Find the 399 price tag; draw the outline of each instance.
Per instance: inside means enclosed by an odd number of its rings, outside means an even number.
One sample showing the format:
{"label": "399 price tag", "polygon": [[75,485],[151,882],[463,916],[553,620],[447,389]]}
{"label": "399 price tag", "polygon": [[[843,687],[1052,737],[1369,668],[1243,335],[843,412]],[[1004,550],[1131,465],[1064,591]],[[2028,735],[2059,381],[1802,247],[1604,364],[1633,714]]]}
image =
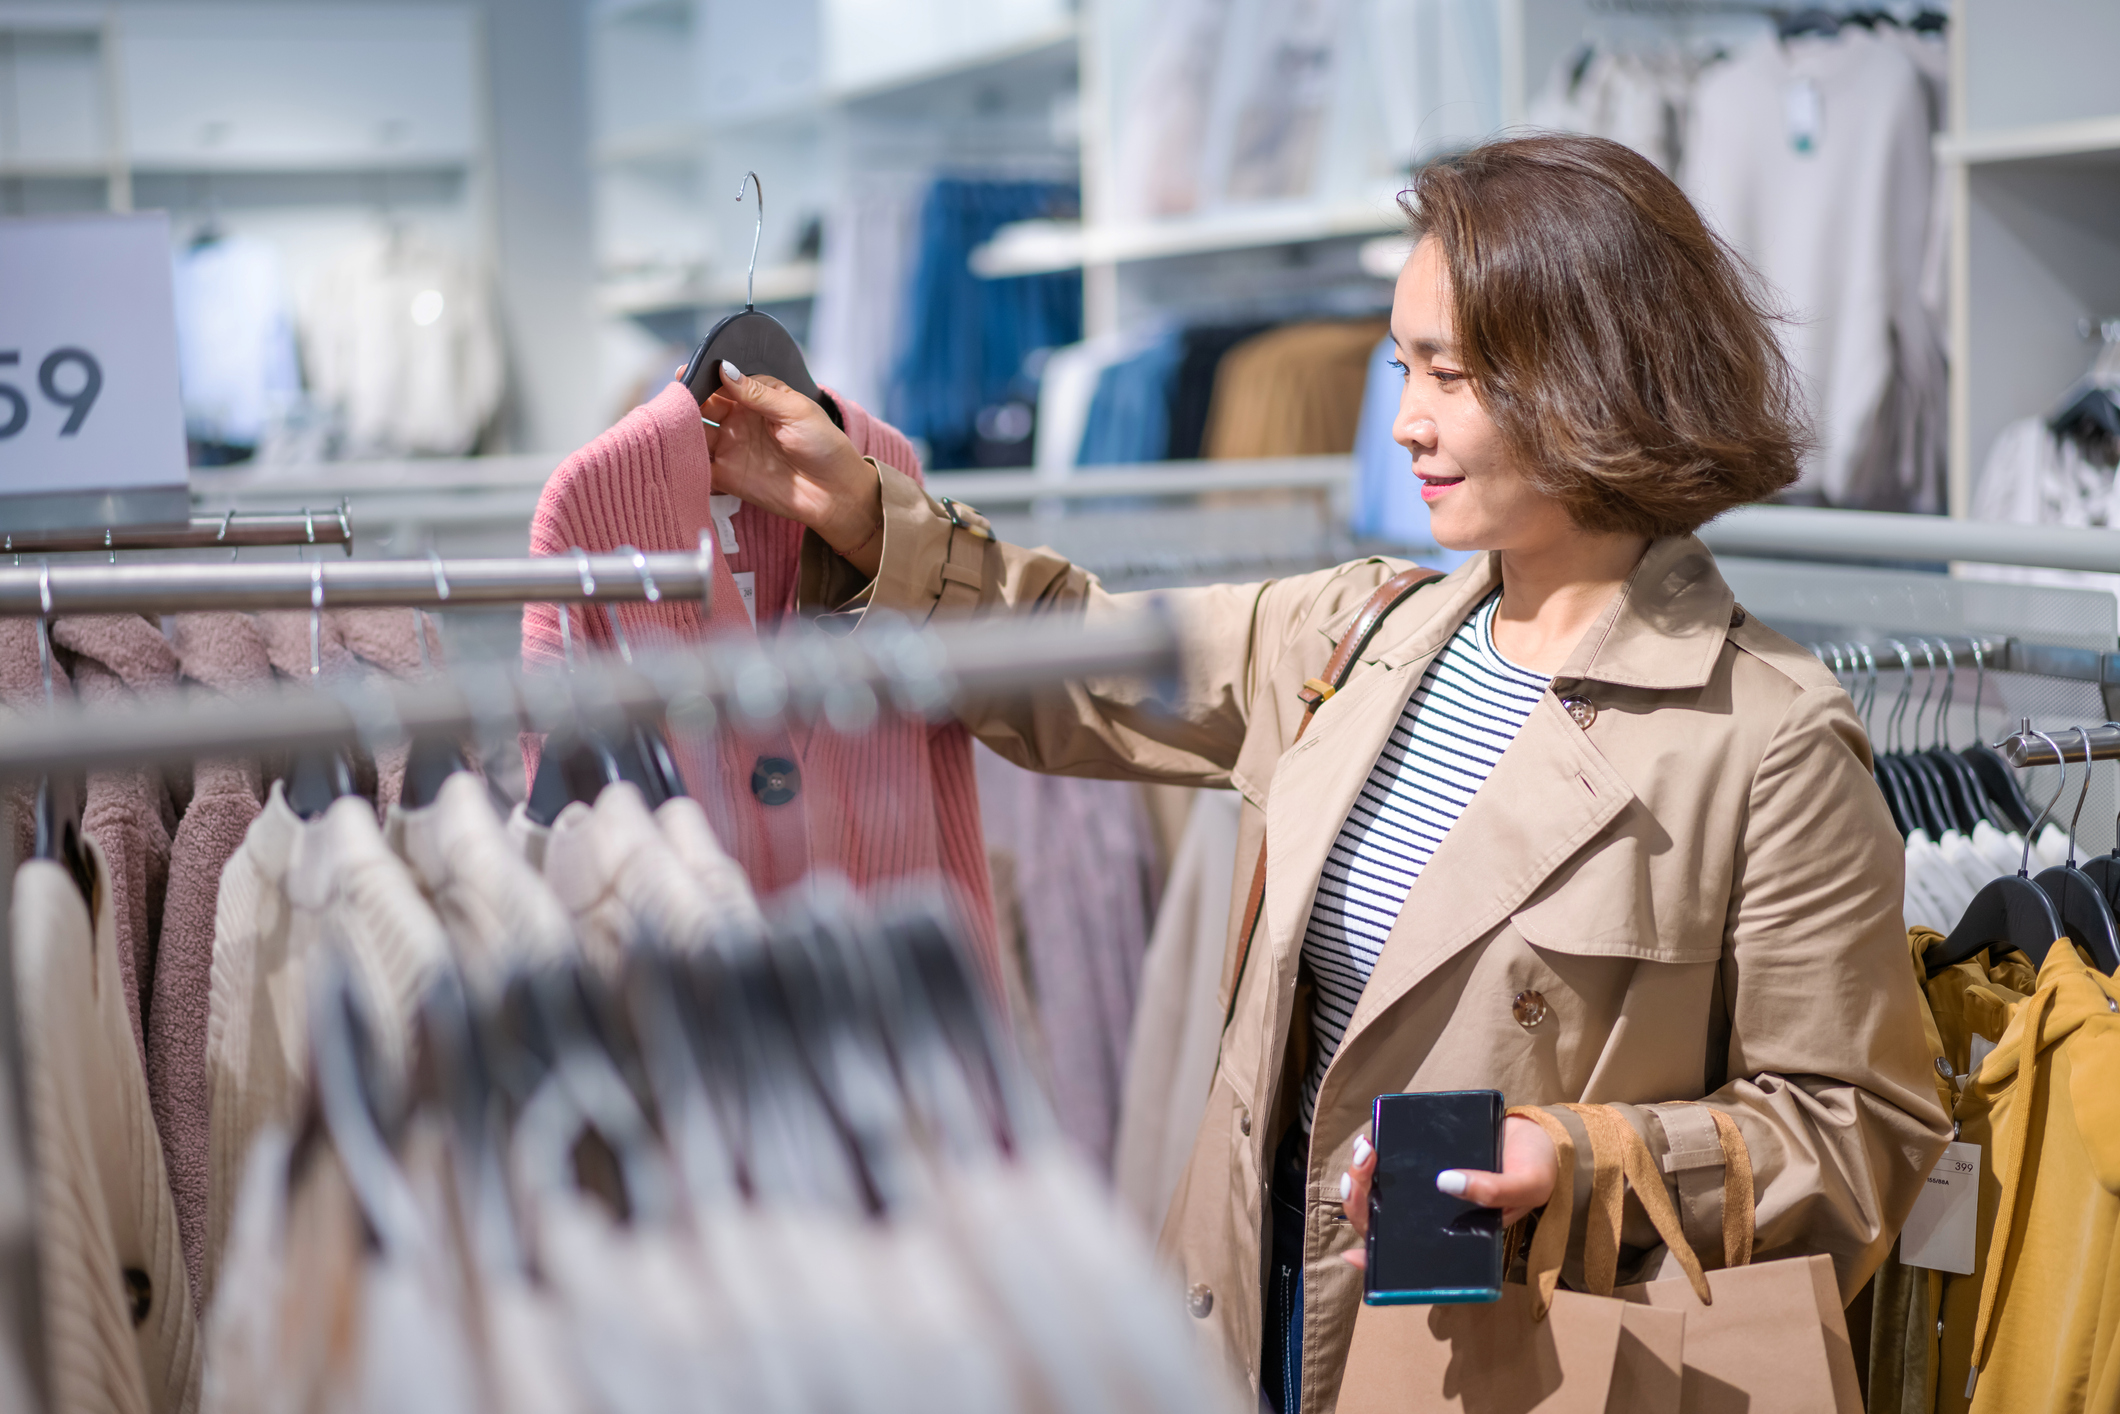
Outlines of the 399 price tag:
{"label": "399 price tag", "polygon": [[151,213],[0,220],[0,531],[89,530],[125,525],[183,522],[190,509],[174,318],[169,235],[166,215]]}

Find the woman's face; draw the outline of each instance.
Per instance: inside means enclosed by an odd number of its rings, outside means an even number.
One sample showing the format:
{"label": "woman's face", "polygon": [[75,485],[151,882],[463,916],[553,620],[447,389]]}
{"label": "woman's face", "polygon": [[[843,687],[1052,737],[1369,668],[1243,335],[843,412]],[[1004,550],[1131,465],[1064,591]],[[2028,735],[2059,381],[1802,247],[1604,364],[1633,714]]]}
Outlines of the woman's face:
{"label": "woman's face", "polygon": [[1454,334],[1448,270],[1438,243],[1426,238],[1418,244],[1397,281],[1390,327],[1405,381],[1394,429],[1395,440],[1409,449],[1437,545],[1456,550],[1538,551],[1579,532],[1562,505],[1532,488],[1517,469],[1508,446],[1464,372]]}

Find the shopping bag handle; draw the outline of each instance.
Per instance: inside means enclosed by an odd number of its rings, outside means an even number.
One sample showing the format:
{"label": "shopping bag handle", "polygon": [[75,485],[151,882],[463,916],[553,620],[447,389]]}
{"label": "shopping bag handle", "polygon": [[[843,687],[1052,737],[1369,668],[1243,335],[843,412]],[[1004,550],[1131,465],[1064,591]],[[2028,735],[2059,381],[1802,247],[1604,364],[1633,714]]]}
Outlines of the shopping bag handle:
{"label": "shopping bag handle", "polygon": [[[1587,1207],[1584,1246],[1584,1281],[1591,1294],[1608,1295],[1614,1290],[1626,1187],[1632,1186],[1651,1222],[1679,1264],[1702,1304],[1712,1304],[1712,1295],[1697,1254],[1688,1240],[1648,1146],[1632,1125],[1605,1105],[1565,1105],[1582,1120],[1592,1148],[1592,1186]],[[1544,1108],[1518,1105],[1507,1114],[1537,1123],[1555,1145],[1557,1181],[1527,1255],[1527,1283],[1531,1290],[1534,1319],[1545,1318],[1571,1236],[1574,1201],[1576,1145],[1565,1124]],[[1725,1163],[1722,1241],[1725,1266],[1749,1265],[1756,1233],[1754,1178],[1743,1136],[1729,1116],[1711,1108]]]}

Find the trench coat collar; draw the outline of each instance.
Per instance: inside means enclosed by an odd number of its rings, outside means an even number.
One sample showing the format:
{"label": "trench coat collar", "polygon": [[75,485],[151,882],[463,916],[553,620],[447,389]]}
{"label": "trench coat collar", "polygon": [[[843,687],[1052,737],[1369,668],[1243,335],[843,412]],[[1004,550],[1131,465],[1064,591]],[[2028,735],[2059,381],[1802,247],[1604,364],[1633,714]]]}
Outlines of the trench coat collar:
{"label": "trench coat collar", "polygon": [[[1728,634],[1734,599],[1704,544],[1690,536],[1654,540],[1612,604],[1591,629],[1413,885],[1347,1029],[1341,1049],[1346,1054],[1364,1028],[1449,958],[1526,904],[1559,868],[1625,810],[1637,795],[1561,703],[1561,694],[1586,681],[1665,691],[1705,686]],[[1322,870],[1339,829],[1428,663],[1500,578],[1498,556],[1489,553],[1471,561],[1411,603],[1430,602],[1372,639],[1370,660],[1380,669],[1359,677],[1320,708],[1305,739],[1283,757],[1268,799],[1269,882],[1265,917],[1277,966],[1292,967]]]}
{"label": "trench coat collar", "polygon": [[[1653,540],[1624,585],[1553,679],[1558,689],[1589,681],[1650,690],[1686,690],[1706,685],[1730,627],[1735,600],[1706,546],[1694,535]],[[1437,653],[1470,611],[1500,584],[1499,555],[1485,551],[1409,603],[1416,612],[1390,616],[1372,642],[1367,659],[1394,666]]]}

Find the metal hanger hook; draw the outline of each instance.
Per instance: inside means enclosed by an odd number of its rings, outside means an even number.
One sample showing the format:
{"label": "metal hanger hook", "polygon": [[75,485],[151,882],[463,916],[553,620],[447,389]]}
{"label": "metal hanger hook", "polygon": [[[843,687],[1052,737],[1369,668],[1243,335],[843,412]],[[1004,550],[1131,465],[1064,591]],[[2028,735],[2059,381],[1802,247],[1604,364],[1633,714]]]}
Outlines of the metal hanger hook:
{"label": "metal hanger hook", "polygon": [[2092,773],[2091,743],[2087,728],[2079,725],[2075,729],[2079,735],[2085,754],[2085,769],[2077,805],[2071,819],[2067,865],[2070,869],[2076,867],[2076,835],[2081,814],[2086,801]]}
{"label": "metal hanger hook", "polygon": [[1971,648],[1976,667],[1976,692],[1973,706],[1974,724],[1974,741],[1979,742],[1983,739],[1980,727],[1980,714],[1984,698],[1985,676],[1984,650],[1981,640],[1975,636],[1971,641]]}
{"label": "metal hanger hook", "polygon": [[37,622],[37,636],[40,668],[45,705],[49,712],[55,705],[55,694],[53,676],[53,656],[49,627],[53,604],[50,588],[50,567],[48,559],[40,562],[39,590],[41,612]]}
{"label": "metal hanger hook", "polygon": [[1888,751],[1898,753],[1901,739],[1901,727],[1911,695],[1911,654],[1904,643],[1895,639],[1887,641],[1901,662],[1901,686],[1888,721]]}
{"label": "metal hanger hook", "polygon": [[747,185],[756,192],[756,222],[754,228],[754,239],[747,276],[746,311],[755,308],[755,274],[763,227],[763,207],[762,184],[755,171],[747,171],[735,199],[740,205]]}
{"label": "metal hanger hook", "polygon": [[1913,749],[1918,752],[1923,749],[1921,739],[1921,721],[1936,690],[1936,665],[1935,656],[1929,641],[1924,637],[1917,637],[1914,641],[1916,646],[1923,654],[1927,670],[1922,698],[1914,714],[1913,739]]}
{"label": "metal hanger hook", "polygon": [[2032,844],[2066,788],[2067,758],[2053,738],[2043,733],[2033,732],[2029,733],[2047,743],[2054,750],[2059,761],[2060,780],[2054,793],[2026,833],[2023,854],[2020,865],[2019,877],[2029,878],[2029,857]]}
{"label": "metal hanger hook", "polygon": [[1944,657],[1946,668],[1943,696],[1938,711],[1937,746],[1945,751],[1949,750],[1947,713],[1954,701],[1956,666],[1955,654],[1946,641],[1939,640],[1938,647]]}

